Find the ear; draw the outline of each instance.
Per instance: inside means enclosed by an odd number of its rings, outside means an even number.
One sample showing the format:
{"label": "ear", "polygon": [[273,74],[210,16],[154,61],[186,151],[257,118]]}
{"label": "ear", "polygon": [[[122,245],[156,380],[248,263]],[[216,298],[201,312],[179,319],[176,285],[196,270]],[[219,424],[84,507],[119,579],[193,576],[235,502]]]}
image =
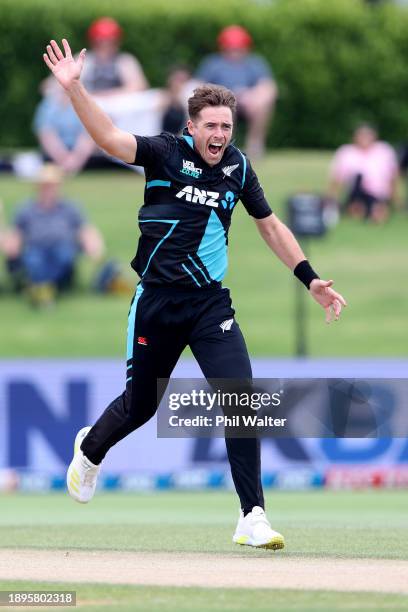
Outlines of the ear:
{"label": "ear", "polygon": [[192,120],[190,119],[188,119],[187,123],[187,127],[189,134],[193,136],[194,134],[194,125]]}

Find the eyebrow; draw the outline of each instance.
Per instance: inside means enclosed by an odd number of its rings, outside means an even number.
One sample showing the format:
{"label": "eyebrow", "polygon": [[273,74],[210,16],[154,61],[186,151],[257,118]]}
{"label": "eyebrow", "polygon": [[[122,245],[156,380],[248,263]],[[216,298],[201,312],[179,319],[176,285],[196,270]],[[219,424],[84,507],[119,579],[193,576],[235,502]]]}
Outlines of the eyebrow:
{"label": "eyebrow", "polygon": [[[207,127],[210,127],[216,125],[216,122],[212,122],[210,121],[203,124]],[[221,125],[223,127],[227,127],[231,128],[232,126],[232,124],[228,122],[222,122]]]}

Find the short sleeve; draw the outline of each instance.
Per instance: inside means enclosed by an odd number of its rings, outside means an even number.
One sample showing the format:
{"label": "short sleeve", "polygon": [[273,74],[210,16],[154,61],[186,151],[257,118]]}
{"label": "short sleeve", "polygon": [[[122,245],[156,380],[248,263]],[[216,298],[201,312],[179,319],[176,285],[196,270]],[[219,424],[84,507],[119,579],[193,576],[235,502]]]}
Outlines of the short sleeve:
{"label": "short sleeve", "polygon": [[217,71],[213,69],[217,67],[217,59],[212,55],[202,61],[197,70],[195,76],[199,80],[205,82],[214,82],[216,79],[216,73]]}
{"label": "short sleeve", "polygon": [[49,127],[52,110],[49,98],[47,96],[39,103],[36,109],[33,121],[33,131],[37,134],[48,127]]}
{"label": "short sleeve", "polygon": [[27,206],[24,206],[17,211],[14,218],[13,223],[14,226],[24,234],[27,229],[27,228],[29,217],[29,210]]}
{"label": "short sleeve", "polygon": [[136,135],[137,149],[134,165],[147,166],[153,165],[168,158],[172,152],[174,148],[176,140],[173,134],[163,133],[158,136],[148,137]]}
{"label": "short sleeve", "polygon": [[337,182],[343,182],[347,177],[347,159],[348,155],[347,146],[341,146],[335,153],[330,165],[329,171],[329,175],[331,179]]}
{"label": "short sleeve", "polygon": [[267,202],[262,188],[259,182],[258,178],[249,161],[245,156],[246,165],[244,182],[240,198],[245,208],[250,215],[257,219],[262,219],[268,217],[272,212],[272,210]]}
{"label": "short sleeve", "polygon": [[267,79],[273,79],[274,77],[269,65],[263,57],[257,55],[253,55],[251,58],[251,67],[252,79],[256,85],[260,80]]}
{"label": "short sleeve", "polygon": [[399,174],[399,165],[398,158],[394,149],[394,148],[387,144],[386,144],[388,152],[388,156],[391,174],[394,176]]}

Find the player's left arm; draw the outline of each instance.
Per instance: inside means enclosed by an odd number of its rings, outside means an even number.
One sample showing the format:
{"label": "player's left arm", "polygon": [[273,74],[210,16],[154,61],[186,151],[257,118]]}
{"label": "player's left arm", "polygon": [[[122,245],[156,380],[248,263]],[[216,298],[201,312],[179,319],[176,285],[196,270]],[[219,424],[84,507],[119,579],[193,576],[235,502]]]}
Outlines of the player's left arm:
{"label": "player's left arm", "polygon": [[280,221],[273,212],[269,216],[259,219],[255,219],[256,224],[259,232],[267,244],[282,262],[292,270],[299,280],[301,280],[309,290],[311,296],[326,310],[326,322],[329,323],[332,319],[333,313],[335,321],[339,319],[342,307],[347,305],[346,301],[343,296],[332,289],[333,280],[325,281],[319,278],[311,267],[294,235],[286,225]]}

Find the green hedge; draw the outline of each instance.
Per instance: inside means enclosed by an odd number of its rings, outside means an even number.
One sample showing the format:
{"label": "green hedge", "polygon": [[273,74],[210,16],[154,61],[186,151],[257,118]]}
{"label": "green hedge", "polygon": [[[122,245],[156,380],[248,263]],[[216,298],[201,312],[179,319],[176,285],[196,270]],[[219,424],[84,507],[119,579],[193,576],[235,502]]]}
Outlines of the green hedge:
{"label": "green hedge", "polygon": [[168,66],[178,62],[188,63],[193,69],[207,53],[214,51],[216,34],[223,25],[236,22],[246,26],[252,33],[257,51],[268,59],[277,78],[280,94],[276,115],[270,133],[270,144],[274,146],[307,147],[333,147],[344,141],[355,122],[362,119],[376,122],[384,138],[397,142],[408,135],[408,11],[390,4],[375,8],[357,0],[284,0],[278,1],[224,0],[193,2],[185,0],[126,0],[113,4],[110,0],[64,1],[59,5],[53,0],[1,0],[0,40],[1,112],[0,143],[1,147],[26,146],[34,143],[31,124],[34,109],[40,98],[39,82],[48,74],[41,56],[49,38],[67,37],[76,51],[86,44],[86,30],[91,20],[105,14],[116,17],[126,31],[124,47],[139,58],[152,85],[162,85]]}

